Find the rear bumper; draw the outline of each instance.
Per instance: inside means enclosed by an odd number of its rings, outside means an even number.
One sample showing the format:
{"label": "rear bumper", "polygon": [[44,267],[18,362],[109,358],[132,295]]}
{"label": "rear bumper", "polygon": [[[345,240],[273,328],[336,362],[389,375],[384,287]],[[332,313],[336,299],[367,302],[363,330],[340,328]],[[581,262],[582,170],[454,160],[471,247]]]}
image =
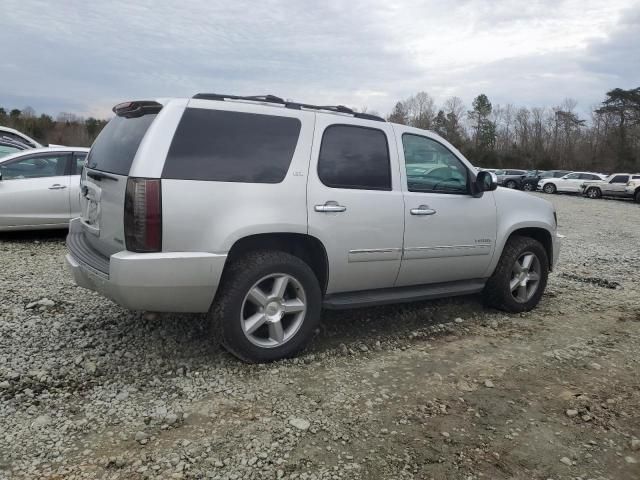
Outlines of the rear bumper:
{"label": "rear bumper", "polygon": [[66,264],[77,285],[97,292],[128,309],[135,310],[166,312],[207,312],[211,305],[217,289],[226,259],[226,255],[201,252],[181,252],[137,253],[126,251],[118,252],[109,258],[108,273],[101,272],[84,262],[70,250],[66,257]]}

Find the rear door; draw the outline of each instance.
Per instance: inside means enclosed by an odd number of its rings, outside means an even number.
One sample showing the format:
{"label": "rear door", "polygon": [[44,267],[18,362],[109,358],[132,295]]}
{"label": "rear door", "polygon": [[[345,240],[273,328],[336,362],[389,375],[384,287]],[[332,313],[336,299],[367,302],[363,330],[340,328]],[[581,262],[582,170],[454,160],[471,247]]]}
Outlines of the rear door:
{"label": "rear door", "polygon": [[583,180],[580,179],[580,173],[572,173],[554,182],[556,185],[558,191],[571,192],[580,192],[580,185],[582,184]]}
{"label": "rear door", "polygon": [[308,198],[307,202],[309,233],[322,241],[326,248],[329,262],[329,278],[327,293],[373,289],[393,286],[399,270],[402,249],[404,222],[404,205],[400,187],[396,145],[391,125],[384,122],[376,123],[348,117],[341,119],[333,115],[320,115],[316,117],[315,132],[308,178]]}
{"label": "rear door", "polygon": [[625,189],[630,177],[629,175],[616,175],[608,181],[610,182],[603,185],[603,193],[607,195],[619,196],[625,194]]}
{"label": "rear door", "polygon": [[0,166],[2,177],[0,184],[0,226],[9,227],[55,226],[65,226],[69,220],[69,177],[65,172],[70,152],[54,152],[27,155],[3,162]]}
{"label": "rear door", "polygon": [[124,205],[127,180],[135,157],[145,135],[156,118],[157,113],[149,113],[132,117],[115,116],[104,128],[95,141],[88,155],[86,167],[83,171],[80,182],[80,197],[81,219],[86,239],[91,246],[107,257],[125,249],[124,232]]}

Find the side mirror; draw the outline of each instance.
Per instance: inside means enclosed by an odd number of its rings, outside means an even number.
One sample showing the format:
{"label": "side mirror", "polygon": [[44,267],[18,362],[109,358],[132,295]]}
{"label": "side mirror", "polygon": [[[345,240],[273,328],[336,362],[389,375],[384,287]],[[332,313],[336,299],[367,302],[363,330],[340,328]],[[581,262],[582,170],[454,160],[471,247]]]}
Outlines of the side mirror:
{"label": "side mirror", "polygon": [[476,196],[482,196],[482,193],[486,191],[493,191],[497,189],[497,176],[492,172],[484,171],[480,171],[477,175],[474,184],[474,189]]}

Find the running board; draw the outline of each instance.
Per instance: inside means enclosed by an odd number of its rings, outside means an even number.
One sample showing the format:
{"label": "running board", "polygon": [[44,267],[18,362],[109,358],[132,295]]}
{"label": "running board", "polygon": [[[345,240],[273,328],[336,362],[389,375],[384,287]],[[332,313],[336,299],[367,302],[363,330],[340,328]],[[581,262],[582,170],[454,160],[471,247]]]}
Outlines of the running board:
{"label": "running board", "polygon": [[422,300],[430,300],[455,296],[476,294],[482,291],[486,283],[486,279],[468,280],[433,284],[359,291],[327,295],[323,302],[323,308],[335,310],[361,307],[365,307],[396,303],[410,302]]}

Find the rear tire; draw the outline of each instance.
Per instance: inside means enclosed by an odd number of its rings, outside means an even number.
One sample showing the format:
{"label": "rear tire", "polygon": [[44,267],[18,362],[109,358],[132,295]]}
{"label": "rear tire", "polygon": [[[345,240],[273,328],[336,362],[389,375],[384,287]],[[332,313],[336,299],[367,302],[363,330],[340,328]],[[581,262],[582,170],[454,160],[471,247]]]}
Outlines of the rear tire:
{"label": "rear tire", "polygon": [[640,190],[637,190],[635,193],[634,198],[635,202],[640,204]]}
{"label": "rear tire", "polygon": [[517,313],[531,310],[538,304],[545,290],[548,277],[549,267],[548,257],[545,249],[541,243],[530,237],[513,236],[507,241],[496,269],[485,285],[484,292],[485,302],[491,306],[509,312]]}
{"label": "rear tire", "polygon": [[511,189],[516,189],[517,185],[515,181],[511,180],[510,180],[506,182],[505,187]]}
{"label": "rear tire", "polygon": [[535,188],[533,184],[529,182],[523,184],[523,190],[526,191],[533,191]]}
{"label": "rear tire", "polygon": [[224,272],[220,287],[210,311],[211,320],[224,348],[242,360],[251,363],[269,362],[294,356],[308,344],[320,320],[321,304],[321,292],[317,278],[311,268],[298,257],[279,251],[254,251],[232,262]]}
{"label": "rear tire", "polygon": [[586,196],[591,199],[597,199],[601,198],[602,194],[599,188],[595,187],[589,187],[586,192]]}
{"label": "rear tire", "polygon": [[556,193],[557,189],[555,185],[552,183],[548,183],[544,185],[543,190],[544,192],[548,194],[552,194]]}

